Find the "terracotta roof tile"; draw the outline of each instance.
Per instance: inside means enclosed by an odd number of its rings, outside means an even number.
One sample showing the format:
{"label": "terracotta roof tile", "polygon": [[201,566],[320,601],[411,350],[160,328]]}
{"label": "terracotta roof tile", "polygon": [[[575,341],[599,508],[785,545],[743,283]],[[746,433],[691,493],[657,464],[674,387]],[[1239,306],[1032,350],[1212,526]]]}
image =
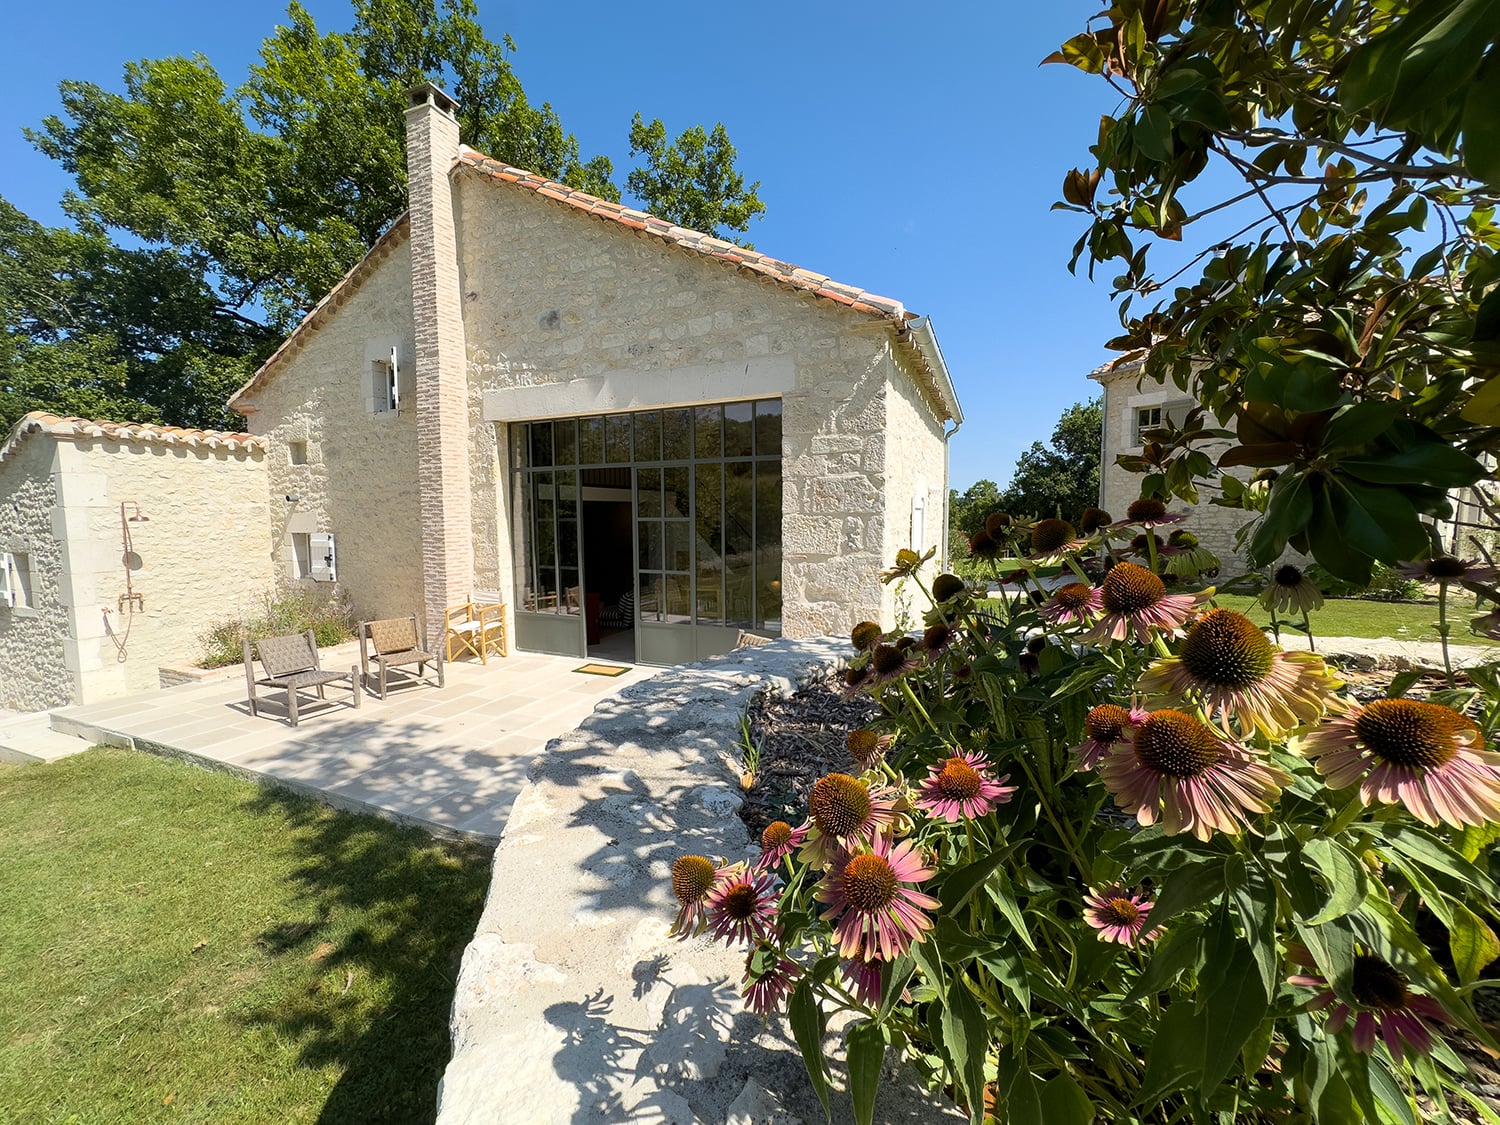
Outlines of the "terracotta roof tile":
{"label": "terracotta roof tile", "polygon": [[6,460],[26,437],[33,433],[45,433],[57,438],[91,439],[198,447],[265,452],[268,447],[265,438],[255,434],[190,429],[141,423],[126,423],[59,416],[39,410],[23,415],[0,445],[0,462]]}

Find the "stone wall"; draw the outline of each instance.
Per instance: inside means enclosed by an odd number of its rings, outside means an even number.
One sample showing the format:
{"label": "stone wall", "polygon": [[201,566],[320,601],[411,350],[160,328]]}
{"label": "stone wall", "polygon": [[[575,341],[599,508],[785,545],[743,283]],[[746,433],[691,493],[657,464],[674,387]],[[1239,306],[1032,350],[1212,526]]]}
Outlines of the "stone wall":
{"label": "stone wall", "polygon": [[[61,470],[61,494],[66,513],[63,547],[72,614],[69,662],[76,668],[79,704],[158,688],[160,666],[194,660],[201,654],[200,634],[216,620],[258,612],[273,583],[266,457],[258,450],[75,439],[56,442]],[[143,609],[121,601],[127,587],[120,504],[146,518],[128,525],[131,542],[129,588],[142,597]],[[32,437],[32,444],[51,444],[53,439]]]}
{"label": "stone wall", "polygon": [[[948,491],[944,426],[904,369],[897,355],[889,355],[884,467],[885,520],[882,565],[889,565],[900,548],[911,548],[921,553],[937,547],[941,556],[945,508]],[[927,607],[926,599],[914,584],[897,582],[885,588],[881,623],[920,627],[922,613]],[[935,563],[926,564],[921,578],[927,584],[937,572]],[[923,506],[919,527],[914,504],[920,496]]]}
{"label": "stone wall", "polygon": [[[417,444],[414,385],[414,335],[410,283],[410,253],[403,237],[319,327],[309,332],[303,345],[255,395],[247,428],[268,437],[272,539],[279,576],[292,575],[292,532],[326,532],[335,536],[338,582],[362,617],[402,616],[422,610],[422,576],[417,487]],[[397,345],[404,387],[401,410],[372,413],[368,404],[369,360]],[[305,443],[306,464],[292,464],[293,442]]]}
{"label": "stone wall", "polygon": [[[884,467],[891,428],[886,406],[893,371],[886,334],[857,315],[737,274],[720,263],[658,242],[461,166],[454,179],[470,369],[473,432],[476,581],[494,579],[509,594],[513,583],[504,489],[503,423],[520,416],[486,410],[496,391],[629,381],[643,388],[640,405],[658,406],[753,397],[742,377],[789,360],[790,382],[783,390],[783,631],[791,637],[838,633],[879,612],[883,591],[877,580],[890,519],[909,520],[910,496],[888,497]],[[591,388],[576,395],[572,414],[590,413]],[[690,399],[665,388],[690,382],[702,389]],[[887,514],[887,502],[900,507],[899,518]],[[932,431],[924,426],[914,440],[925,440]]]}
{"label": "stone wall", "polygon": [[69,602],[64,585],[61,547],[54,533],[54,519],[58,517],[57,450],[52,440],[34,435],[18,444],[0,466],[0,552],[24,552],[29,556],[33,607],[25,609],[0,606],[0,706],[28,712],[72,702],[74,685],[64,654],[67,643]]}

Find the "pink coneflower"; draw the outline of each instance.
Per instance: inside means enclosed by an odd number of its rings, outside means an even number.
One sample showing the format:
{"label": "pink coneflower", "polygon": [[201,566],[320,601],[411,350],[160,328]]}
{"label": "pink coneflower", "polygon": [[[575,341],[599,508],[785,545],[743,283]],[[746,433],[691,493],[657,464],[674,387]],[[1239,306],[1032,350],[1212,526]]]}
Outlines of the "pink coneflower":
{"label": "pink coneflower", "polygon": [[984,531],[995,540],[1003,539],[1011,527],[1013,522],[1012,518],[1009,514],[1002,511],[997,511],[989,514],[986,518],[984,524]]}
{"label": "pink coneflower", "polygon": [[685,940],[702,931],[706,924],[706,903],[724,869],[719,868],[708,858],[696,855],[684,855],[675,860],[672,867],[672,886],[680,908],[669,934]]}
{"label": "pink coneflower", "polygon": [[840,962],[841,973],[849,989],[858,1001],[873,1009],[879,1007],[883,998],[883,973],[886,962],[878,958],[867,960],[844,960]]}
{"label": "pink coneflower", "polygon": [[1205,574],[1216,574],[1221,567],[1221,560],[1206,548],[1202,547],[1197,537],[1179,528],[1169,535],[1164,553],[1167,557],[1162,567],[1166,574],[1181,578],[1190,578]]}
{"label": "pink coneflower", "polygon": [[935,874],[914,851],[912,841],[893,843],[883,836],[876,836],[870,851],[843,856],[819,887],[816,898],[829,906],[824,918],[837,921],[835,928],[841,957],[892,960],[906,952],[914,942],[920,941],[933,923],[922,911],[939,908],[940,901],[915,889],[914,885],[928,880]]}
{"label": "pink coneflower", "polygon": [[1214,595],[1213,588],[1191,594],[1168,595],[1161,579],[1150,571],[1132,563],[1122,561],[1110,569],[1100,587],[1103,616],[1085,638],[1095,642],[1120,641],[1133,634],[1138,643],[1148,643],[1153,628],[1169,633],[1183,626],[1192,615],[1198,605]]}
{"label": "pink coneflower", "polygon": [[[1352,1046],[1364,1053],[1372,1053],[1378,1035],[1398,1063],[1408,1054],[1429,1054],[1433,1045],[1433,1037],[1423,1019],[1451,1022],[1449,1014],[1432,998],[1411,992],[1407,978],[1381,957],[1365,952],[1355,955],[1350,990],[1356,1004],[1352,1006],[1339,999],[1324,976],[1316,973],[1297,974],[1288,978],[1288,983],[1321,990],[1308,1006],[1309,1011],[1330,1009],[1325,1031],[1335,1035],[1343,1033],[1353,1015]],[[1305,950],[1294,947],[1288,952],[1304,965],[1311,966],[1312,960]]]}
{"label": "pink coneflower", "polygon": [[1063,586],[1056,590],[1045,606],[1040,611],[1040,616],[1049,623],[1058,626],[1092,623],[1102,612],[1101,593],[1099,589],[1080,582],[1074,582]]}
{"label": "pink coneflower", "polygon": [[847,697],[852,698],[858,695],[871,680],[871,670],[868,661],[857,665],[852,665],[842,673],[843,694]]}
{"label": "pink coneflower", "polygon": [[1086,536],[1107,527],[1115,521],[1109,512],[1097,507],[1089,507],[1082,512],[1079,519],[1078,526],[1080,533]]}
{"label": "pink coneflower", "polygon": [[1450,555],[1440,555],[1429,559],[1403,564],[1397,568],[1404,577],[1420,581],[1448,583],[1453,582],[1493,583],[1500,574],[1500,570],[1471,561],[1465,561]]}
{"label": "pink coneflower", "polygon": [[1227,740],[1196,718],[1180,711],[1164,710],[1151,713],[1127,741],[1115,746],[1098,771],[1120,808],[1135,815],[1140,824],[1148,826],[1160,819],[1165,835],[1189,832],[1206,842],[1215,829],[1232,835],[1247,827],[1246,810],[1265,814],[1291,779],[1287,774]]}
{"label": "pink coneflower", "polygon": [[1233,610],[1221,608],[1208,611],[1189,628],[1176,656],[1157,661],[1137,681],[1136,690],[1143,694],[1160,694],[1173,704],[1187,698],[1199,699],[1211,713],[1236,717],[1243,731],[1255,730],[1273,739],[1302,724],[1316,720],[1326,710],[1342,682],[1328,670],[1321,658],[1309,653],[1276,650],[1256,624]]}
{"label": "pink coneflower", "polygon": [[936,659],[960,637],[958,629],[944,622],[938,622],[925,629],[920,644],[921,649],[929,660]]}
{"label": "pink coneflower", "polygon": [[1138,526],[1149,529],[1159,526],[1180,522],[1188,518],[1185,514],[1170,514],[1161,500],[1154,498],[1139,498],[1127,507],[1126,518],[1111,526],[1118,528]]}
{"label": "pink coneflower", "polygon": [[1479,728],[1464,715],[1441,705],[1405,699],[1379,699],[1363,706],[1353,705],[1347,714],[1330,720],[1298,739],[1294,748],[1316,760],[1318,770],[1336,791],[1358,783],[1361,803],[1400,804],[1425,824],[1482,825],[1500,818],[1500,756],[1485,749]]}
{"label": "pink coneflower", "polygon": [[873,790],[861,780],[842,773],[831,773],[817,780],[809,796],[811,828],[801,854],[804,861],[819,867],[828,866],[839,850],[852,848],[862,841],[868,843],[892,825],[896,817],[896,803],[886,789]]}
{"label": "pink coneflower", "polygon": [[961,578],[953,574],[945,573],[937,575],[933,580],[931,589],[932,597],[935,602],[942,603],[964,595],[968,593],[968,584]]}
{"label": "pink coneflower", "polygon": [[967,752],[960,755],[956,754],[930,767],[928,776],[922,784],[916,804],[935,818],[952,823],[985,815],[998,805],[1006,803],[1016,791],[1016,787],[1004,785],[1010,775],[996,779],[990,774],[991,764],[983,754]]}
{"label": "pink coneflower", "polygon": [[875,646],[883,634],[881,627],[877,623],[870,621],[862,621],[854,626],[851,632],[851,641],[856,650],[860,652],[867,651]]}
{"label": "pink coneflower", "polygon": [[917,666],[917,662],[908,654],[913,645],[907,645],[904,649],[898,645],[880,643],[876,645],[872,651],[868,668],[869,674],[864,686],[875,686],[892,681],[911,671]]}
{"label": "pink coneflower", "polygon": [[713,937],[733,944],[764,939],[769,936],[776,913],[777,897],[773,891],[773,880],[770,874],[755,870],[736,870],[718,880],[706,899],[708,925]]}
{"label": "pink coneflower", "polygon": [[1082,550],[1090,543],[1087,537],[1080,538],[1072,524],[1060,518],[1049,518],[1038,521],[1032,528],[1030,539],[1031,556],[1034,560],[1045,563]]}
{"label": "pink coneflower", "polygon": [[986,531],[980,529],[969,541],[969,549],[971,557],[986,560],[992,560],[999,557],[1003,552],[1002,545]]}
{"label": "pink coneflower", "polygon": [[747,956],[743,992],[748,1007],[758,1015],[765,1017],[778,1010],[792,990],[800,970],[796,963],[782,956],[770,945],[762,943]]}
{"label": "pink coneflower", "polygon": [[1084,719],[1084,741],[1072,748],[1077,756],[1079,769],[1093,769],[1116,744],[1130,740],[1135,729],[1149,716],[1146,711],[1133,707],[1129,709],[1113,704],[1102,704],[1091,709]]}
{"label": "pink coneflower", "polygon": [[848,732],[846,739],[846,748],[852,760],[863,770],[868,770],[884,757],[887,751],[894,741],[894,735],[882,735],[865,727]]}
{"label": "pink coneflower", "polygon": [[1273,574],[1271,582],[1258,598],[1260,604],[1268,610],[1296,614],[1304,614],[1323,607],[1324,600],[1321,590],[1297,567],[1289,564],[1279,567]]}
{"label": "pink coneflower", "polygon": [[788,856],[805,842],[809,828],[805,825],[794,828],[784,821],[778,820],[767,826],[761,834],[761,853],[756,862],[757,869],[768,871],[775,869],[784,857]]}
{"label": "pink coneflower", "polygon": [[1088,925],[1098,931],[1100,940],[1125,945],[1134,945],[1141,941],[1154,939],[1160,931],[1154,929],[1144,933],[1153,904],[1141,894],[1118,885],[1092,889],[1084,900],[1084,918]]}

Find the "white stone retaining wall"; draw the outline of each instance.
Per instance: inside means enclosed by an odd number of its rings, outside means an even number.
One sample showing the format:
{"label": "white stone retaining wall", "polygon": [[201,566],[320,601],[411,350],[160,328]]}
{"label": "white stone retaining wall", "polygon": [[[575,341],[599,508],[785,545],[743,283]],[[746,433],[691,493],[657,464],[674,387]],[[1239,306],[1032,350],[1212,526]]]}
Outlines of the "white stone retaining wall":
{"label": "white stone retaining wall", "polygon": [[[774,685],[786,692],[847,656],[847,642],[784,640],[671,670],[607,699],[577,730],[550,743],[533,764],[495,854],[491,888],[473,940],[464,953],[451,1019],[453,1054],[439,1090],[438,1125],[506,1125],[638,1123],[649,1125],[795,1125],[822,1117],[782,1019],[764,1025],[737,1000],[745,954],[702,939],[682,943],[666,936],[676,909],[670,886],[670,865],[687,852],[734,860],[754,852],[739,816],[738,764],[732,756],[740,716],[754,694]],[[876,1115],[882,1123],[963,1120],[952,1108],[927,1099],[892,1057]],[[850,1121],[847,1098],[835,1092],[835,1121]]]}

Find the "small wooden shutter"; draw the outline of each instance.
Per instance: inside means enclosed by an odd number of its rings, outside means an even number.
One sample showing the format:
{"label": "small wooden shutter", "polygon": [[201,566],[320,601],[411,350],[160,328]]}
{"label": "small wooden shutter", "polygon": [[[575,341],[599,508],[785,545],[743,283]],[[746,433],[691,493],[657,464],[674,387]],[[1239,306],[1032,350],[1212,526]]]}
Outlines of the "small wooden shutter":
{"label": "small wooden shutter", "polygon": [[0,606],[14,607],[16,599],[16,581],[13,576],[14,568],[13,556],[7,552],[0,552]]}
{"label": "small wooden shutter", "polygon": [[389,377],[390,381],[389,392],[389,400],[392,410],[399,410],[401,403],[401,394],[400,389],[401,383],[398,359],[398,346],[392,346],[389,353],[390,361]]}
{"label": "small wooden shutter", "polygon": [[326,533],[313,533],[309,536],[310,552],[310,577],[315,581],[333,582],[337,580],[336,554],[334,535]]}

